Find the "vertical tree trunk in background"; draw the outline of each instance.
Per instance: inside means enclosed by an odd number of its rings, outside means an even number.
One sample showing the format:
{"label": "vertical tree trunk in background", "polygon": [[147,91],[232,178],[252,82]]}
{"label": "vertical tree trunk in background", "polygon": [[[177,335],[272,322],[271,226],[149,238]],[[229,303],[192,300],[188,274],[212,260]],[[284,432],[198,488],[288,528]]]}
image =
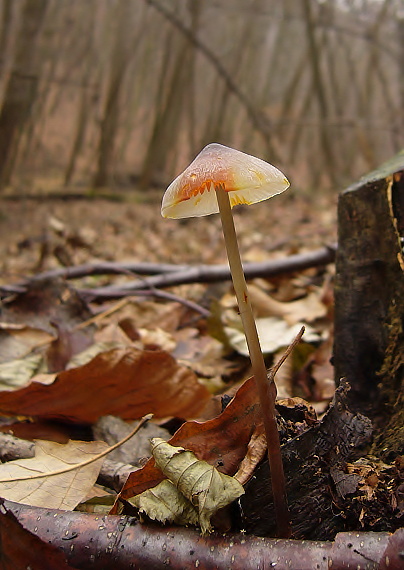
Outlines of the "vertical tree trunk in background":
{"label": "vertical tree trunk in background", "polygon": [[93,90],[93,82],[95,86],[100,83],[100,67],[98,64],[98,56],[95,39],[97,24],[100,28],[103,20],[99,13],[103,16],[102,10],[98,10],[93,19],[87,33],[87,59],[84,63],[84,68],[81,80],[81,90],[77,113],[76,128],[64,176],[64,185],[68,186],[71,182],[76,170],[76,166],[82,150],[90,121],[91,111],[91,104],[95,102],[96,95]]}
{"label": "vertical tree trunk in background", "polygon": [[121,94],[128,62],[127,59],[127,46],[130,39],[130,29],[132,14],[131,9],[133,4],[125,0],[121,0],[117,3],[115,18],[116,22],[115,26],[114,42],[110,64],[110,68],[104,107],[100,128],[100,134],[97,152],[96,169],[93,181],[93,187],[98,188],[108,185],[110,181],[120,114],[120,104]]}
{"label": "vertical tree trunk in background", "polygon": [[37,39],[46,14],[48,0],[26,0],[21,16],[21,24],[19,34],[15,44],[15,54],[12,72],[5,91],[3,103],[0,113],[0,189],[9,184],[11,177],[16,154],[23,129],[30,116],[31,111],[36,98],[39,80],[39,73],[37,57]]}
{"label": "vertical tree trunk in background", "polygon": [[336,183],[336,165],[327,123],[329,119],[329,110],[328,108],[329,102],[323,82],[323,74],[321,68],[321,51],[316,40],[316,34],[312,0],[304,0],[304,16],[306,27],[307,40],[308,42],[313,79],[313,91],[317,99],[320,116],[320,137],[325,160],[325,167],[332,182]]}

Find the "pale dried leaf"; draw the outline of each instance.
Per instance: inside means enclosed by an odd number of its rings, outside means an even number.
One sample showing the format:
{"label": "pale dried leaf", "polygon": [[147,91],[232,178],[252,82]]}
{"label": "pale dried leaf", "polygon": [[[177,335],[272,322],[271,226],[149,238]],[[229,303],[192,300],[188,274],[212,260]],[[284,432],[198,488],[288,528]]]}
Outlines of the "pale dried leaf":
{"label": "pale dried leaf", "polygon": [[38,354],[33,354],[22,359],[17,359],[7,362],[0,363],[0,390],[15,390],[23,387],[27,385],[31,379],[38,371],[43,361],[42,355]]}
{"label": "pale dried leaf", "polygon": [[198,460],[194,454],[179,447],[174,447],[159,438],[155,438],[151,440],[153,455],[157,465],[162,471],[174,484],[177,488],[197,509],[200,527],[204,534],[212,530],[210,519],[220,509],[226,506],[243,494],[244,490],[241,484],[234,478],[219,472],[215,467],[204,461]]}
{"label": "pale dried leaf", "polygon": [[81,352],[73,356],[69,361],[65,369],[68,370],[82,366],[86,364],[99,354],[115,348],[119,348],[121,345],[117,343],[111,342],[98,342],[93,344]]}
{"label": "pale dried leaf", "polygon": [[[286,321],[273,317],[269,317],[255,320],[263,354],[271,354],[276,352],[283,347],[289,346],[301,329],[303,323],[297,323],[292,326],[288,325]],[[249,355],[247,344],[244,333],[237,329],[232,327],[225,327],[224,330],[227,336],[229,344],[242,355],[247,356]],[[304,342],[319,342],[320,336],[310,327],[305,325]]]}
{"label": "pale dried leaf", "polygon": [[168,352],[172,352],[176,346],[176,342],[172,335],[159,327],[155,327],[153,328],[139,328],[138,331],[143,346],[156,346]]}
{"label": "pale dried leaf", "polygon": [[165,523],[169,522],[184,526],[189,524],[192,525],[198,525],[199,520],[197,511],[190,501],[184,497],[171,481],[165,479],[155,487],[144,492],[130,499],[129,502],[133,505],[138,508],[140,512],[147,514],[150,519]]}
{"label": "pale dried leaf", "polygon": [[0,479],[13,478],[12,482],[2,483],[0,480],[0,495],[5,499],[34,506],[57,509],[72,510],[85,498],[97,479],[102,463],[103,457],[83,467],[57,475],[19,481],[18,479],[30,475],[45,474],[62,469],[89,459],[104,451],[109,446],[104,442],[69,441],[66,445],[45,441],[36,441],[35,457],[13,461],[0,465]]}
{"label": "pale dried leaf", "polygon": [[282,302],[274,299],[260,288],[253,284],[250,284],[249,289],[250,300],[254,310],[258,317],[275,317],[284,318],[290,326],[302,321],[311,323],[317,319],[325,317],[327,313],[327,308],[322,301],[322,293],[320,289],[313,290],[300,299],[289,302]]}
{"label": "pale dried leaf", "polygon": [[6,362],[25,357],[36,348],[44,346],[54,340],[55,336],[41,329],[20,324],[8,323],[0,322],[0,362]]}

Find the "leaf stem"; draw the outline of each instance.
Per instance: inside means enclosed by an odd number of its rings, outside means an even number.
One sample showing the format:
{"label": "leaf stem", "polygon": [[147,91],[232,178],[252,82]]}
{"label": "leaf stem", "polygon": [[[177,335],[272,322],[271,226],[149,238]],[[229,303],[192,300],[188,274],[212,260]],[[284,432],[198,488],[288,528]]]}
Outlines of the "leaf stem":
{"label": "leaf stem", "polygon": [[249,351],[253,374],[256,382],[262,411],[266,435],[274,504],[278,536],[285,539],[291,535],[290,518],[287,503],[285,478],[281,454],[279,435],[275,415],[275,406],[276,390],[275,383],[269,380],[258,336],[241,261],[229,197],[224,187],[215,187],[221,219],[224,238],[234,287]]}

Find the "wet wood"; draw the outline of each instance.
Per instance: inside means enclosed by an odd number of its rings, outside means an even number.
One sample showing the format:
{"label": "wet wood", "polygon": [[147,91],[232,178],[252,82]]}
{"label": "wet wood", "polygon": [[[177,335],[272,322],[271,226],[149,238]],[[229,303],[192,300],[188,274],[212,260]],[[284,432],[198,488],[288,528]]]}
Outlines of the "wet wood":
{"label": "wet wood", "polygon": [[[300,541],[258,538],[240,534],[228,536],[217,534],[203,538],[198,531],[189,528],[142,525],[131,516],[101,516],[71,512],[48,510],[4,501],[0,508],[0,526],[3,551],[6,555],[13,550],[14,542],[18,539],[19,552],[23,552],[27,538],[23,534],[24,529],[33,532],[49,546],[56,547],[65,557],[70,565],[77,569],[99,570],[109,568],[116,570],[138,569],[161,570],[168,568],[182,569],[219,570],[230,568],[234,570],[254,570],[275,567],[280,570],[295,568],[302,570],[321,570],[351,568],[400,570],[402,561],[400,557],[404,544],[404,532],[398,531],[393,535],[386,533],[366,533],[350,532],[338,534],[333,542]],[[66,566],[49,566],[45,564],[49,555],[37,541],[36,551],[43,554],[42,568],[61,568]],[[18,528],[19,522],[25,529]]]}

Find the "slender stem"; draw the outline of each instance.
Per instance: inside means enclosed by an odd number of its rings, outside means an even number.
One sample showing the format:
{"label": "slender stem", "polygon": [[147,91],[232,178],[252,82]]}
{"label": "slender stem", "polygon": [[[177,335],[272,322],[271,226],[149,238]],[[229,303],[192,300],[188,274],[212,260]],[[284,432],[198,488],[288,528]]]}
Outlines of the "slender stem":
{"label": "slender stem", "polygon": [[249,351],[253,373],[255,378],[262,410],[267,442],[269,463],[271,475],[273,496],[278,536],[285,539],[291,535],[290,517],[287,504],[285,480],[278,432],[275,415],[275,408],[276,388],[274,382],[269,381],[265,364],[258,336],[241,261],[228,193],[221,187],[216,187],[216,192],[224,237],[233,283]]}

